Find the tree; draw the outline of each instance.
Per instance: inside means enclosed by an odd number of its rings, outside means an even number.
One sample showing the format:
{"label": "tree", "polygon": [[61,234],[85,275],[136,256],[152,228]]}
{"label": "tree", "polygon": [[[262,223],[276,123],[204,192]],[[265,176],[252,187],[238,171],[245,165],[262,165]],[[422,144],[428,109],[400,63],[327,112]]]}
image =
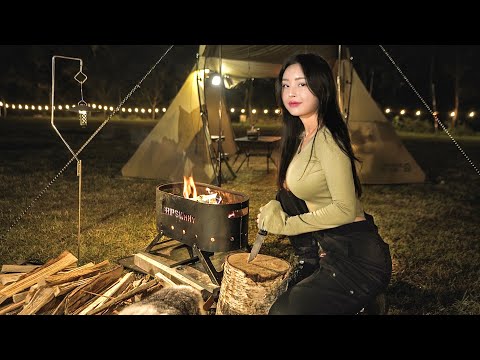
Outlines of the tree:
{"label": "tree", "polygon": [[152,120],[156,117],[155,109],[161,105],[167,105],[175,96],[193,68],[195,61],[192,50],[195,49],[188,45],[187,47],[180,47],[172,49],[163,62],[159,63],[142,84],[140,88],[140,95],[135,97],[141,101],[145,101],[152,110]]}
{"label": "tree", "polygon": [[432,111],[433,111],[435,115],[433,119],[434,125],[434,131],[437,132],[438,130],[438,123],[436,120],[438,117],[437,101],[436,99],[435,82],[434,78],[435,70],[435,62],[436,54],[434,50],[431,55],[430,62],[430,68],[429,77],[431,93],[431,97]]}
{"label": "tree", "polygon": [[480,81],[480,77],[475,67],[480,59],[480,47],[473,45],[459,45],[455,46],[444,47],[442,53],[443,60],[440,68],[443,73],[441,77],[446,79],[444,86],[450,88],[445,101],[450,107],[449,110],[453,108],[454,114],[451,118],[449,127],[454,128],[464,120],[465,116],[461,116],[468,111],[469,107],[478,103],[478,98],[479,94],[478,87],[478,81]]}

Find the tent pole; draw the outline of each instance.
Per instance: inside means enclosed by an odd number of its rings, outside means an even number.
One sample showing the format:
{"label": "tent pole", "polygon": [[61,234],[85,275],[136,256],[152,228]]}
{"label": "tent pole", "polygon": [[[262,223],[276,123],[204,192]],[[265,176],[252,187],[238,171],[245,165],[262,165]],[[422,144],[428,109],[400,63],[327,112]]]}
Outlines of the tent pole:
{"label": "tent pole", "polygon": [[196,68],[197,72],[196,77],[196,81],[198,98],[200,110],[200,114],[203,126],[203,131],[205,139],[207,146],[208,157],[213,169],[216,179],[217,175],[216,170],[216,166],[212,152],[213,152],[213,147],[210,146],[211,139],[208,121],[208,114],[206,106],[206,96],[205,92],[206,84],[205,75],[206,61],[206,57],[203,65],[203,79],[202,77],[203,85],[203,97],[204,101],[202,104],[202,97],[200,91],[199,79],[200,73],[200,66],[199,61],[200,55],[201,54],[197,53],[197,57]]}
{"label": "tent pole", "polygon": [[223,139],[222,138],[222,105],[223,89],[222,64],[222,44],[219,47],[219,64],[220,86],[219,113],[219,136],[217,146],[217,159],[218,165],[217,170],[218,168],[217,182],[219,187],[223,186],[222,185],[222,168],[221,170],[222,162],[222,158],[223,154],[222,143]]}

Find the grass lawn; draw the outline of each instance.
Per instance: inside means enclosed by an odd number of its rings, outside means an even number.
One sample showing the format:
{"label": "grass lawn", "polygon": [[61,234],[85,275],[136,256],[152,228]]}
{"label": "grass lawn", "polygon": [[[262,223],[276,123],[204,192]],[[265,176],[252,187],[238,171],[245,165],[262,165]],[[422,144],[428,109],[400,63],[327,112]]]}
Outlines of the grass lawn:
{"label": "grass lawn", "polygon": [[[391,247],[394,271],[387,295],[391,314],[480,314],[480,237],[477,227],[480,210],[480,177],[451,140],[443,135],[400,134],[404,144],[427,174],[425,184],[403,185],[364,185],[363,203],[366,211],[374,215],[381,235]],[[65,168],[72,156],[51,126],[49,119],[0,119],[0,265],[13,263],[21,259],[35,259],[46,261],[66,250],[78,255],[78,180],[75,161]],[[121,177],[120,170],[156,123],[149,121],[118,121],[108,123],[78,157],[82,160],[82,201],[80,263],[97,262],[107,259],[112,262],[143,250],[157,234],[155,224],[155,186],[161,184],[156,180],[128,179]],[[252,158],[249,168],[244,164],[236,179],[222,184],[224,188],[242,192],[250,197],[249,243],[253,242],[256,231],[255,221],[259,207],[275,196],[275,171],[266,174],[264,158]],[[77,150],[101,123],[90,121],[87,128],[81,129],[76,121],[59,120],[55,123],[72,149]],[[292,250],[287,239],[269,235],[261,253],[291,260]],[[480,137],[454,137],[476,166],[480,166]],[[278,133],[278,126],[261,126],[263,135]],[[242,136],[246,126],[235,126],[236,136]]]}

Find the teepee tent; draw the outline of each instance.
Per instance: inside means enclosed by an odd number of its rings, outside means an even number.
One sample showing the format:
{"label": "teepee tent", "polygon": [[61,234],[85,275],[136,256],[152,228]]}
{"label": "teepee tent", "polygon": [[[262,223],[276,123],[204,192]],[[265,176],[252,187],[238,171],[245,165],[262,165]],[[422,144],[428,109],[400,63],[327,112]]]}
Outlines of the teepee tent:
{"label": "teepee tent", "polygon": [[[367,184],[422,183],[425,179],[425,174],[405,147],[396,133],[394,128],[370,95],[349,60],[340,60],[346,71],[344,79],[345,91],[341,95],[344,100],[343,109],[347,116],[347,122],[352,142],[352,147],[356,156],[363,162],[357,164],[357,169],[361,182]],[[348,74],[350,74],[350,79],[347,79]]]}
{"label": "teepee tent", "polygon": [[209,148],[211,141],[203,123],[200,108],[199,92],[197,86],[200,82],[198,77],[199,72],[195,71],[190,74],[163,116],[158,123],[147,136],[130,159],[122,168],[122,175],[128,177],[135,177],[157,179],[168,181],[183,181],[183,176],[191,176],[194,172],[196,181],[209,183],[214,177],[213,167],[211,161]]}
{"label": "teepee tent", "polygon": [[221,67],[221,73],[229,77],[230,83],[234,85],[249,78],[275,78],[278,74],[283,60],[289,56],[296,53],[315,52],[327,60],[337,77],[338,99],[351,135],[353,149],[362,162],[357,164],[357,168],[361,182],[365,184],[420,183],[425,180],[425,174],[405,147],[396,133],[392,125],[370,95],[359,77],[350,59],[349,49],[338,45],[209,45],[200,47],[200,54],[205,63],[204,67]]}
{"label": "teepee tent", "polygon": [[[355,152],[362,161],[358,166],[360,180],[366,184],[415,183],[424,181],[425,175],[408,151],[402,144],[393,127],[367,91],[349,59],[348,51],[337,45],[200,45],[199,50],[199,59],[197,67],[189,76],[165,114],[122,169],[122,176],[153,178],[172,181],[183,181],[183,176],[193,172],[194,180],[209,183],[215,179],[217,169],[212,152],[211,135],[221,134],[226,137],[223,143],[223,151],[233,154],[237,151],[229,116],[226,110],[224,94],[220,87],[210,86],[207,77],[217,73],[223,77],[225,87],[230,88],[250,78],[276,78],[284,59],[294,53],[313,52],[320,54],[328,61],[337,76],[338,98],[352,137],[352,144]],[[212,72],[207,76],[207,69]]]}

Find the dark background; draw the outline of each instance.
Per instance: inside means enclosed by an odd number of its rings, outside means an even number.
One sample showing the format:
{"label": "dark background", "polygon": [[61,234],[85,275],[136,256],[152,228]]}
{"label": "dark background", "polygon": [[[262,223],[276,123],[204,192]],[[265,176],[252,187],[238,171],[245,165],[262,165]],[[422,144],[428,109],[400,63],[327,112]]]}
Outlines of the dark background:
{"label": "dark background", "polygon": [[[48,104],[50,99],[52,55],[78,57],[84,61],[84,73],[89,77],[84,84],[84,97],[87,102],[96,101],[115,106],[121,101],[164,53],[168,45],[46,45],[10,44],[1,46],[0,67],[0,99],[9,103]],[[432,102],[432,83],[435,85],[438,111],[452,111],[455,105],[455,94],[459,95],[459,111],[469,111],[477,106],[480,93],[479,87],[480,73],[476,67],[480,60],[480,45],[413,45],[383,45],[389,54],[430,107]],[[421,101],[379,46],[354,44],[349,46],[356,70],[373,97],[382,107],[411,108],[423,108]],[[176,45],[145,81],[140,91],[135,92],[130,100],[132,104],[148,107],[152,89],[157,93],[157,106],[168,106],[195,64],[198,45]],[[58,59],[56,65],[56,102],[78,102],[79,84],[72,78],[78,70],[78,63]],[[255,79],[252,106],[275,107],[272,79]],[[245,86],[241,87],[227,92],[227,100],[231,106],[245,106]]]}

